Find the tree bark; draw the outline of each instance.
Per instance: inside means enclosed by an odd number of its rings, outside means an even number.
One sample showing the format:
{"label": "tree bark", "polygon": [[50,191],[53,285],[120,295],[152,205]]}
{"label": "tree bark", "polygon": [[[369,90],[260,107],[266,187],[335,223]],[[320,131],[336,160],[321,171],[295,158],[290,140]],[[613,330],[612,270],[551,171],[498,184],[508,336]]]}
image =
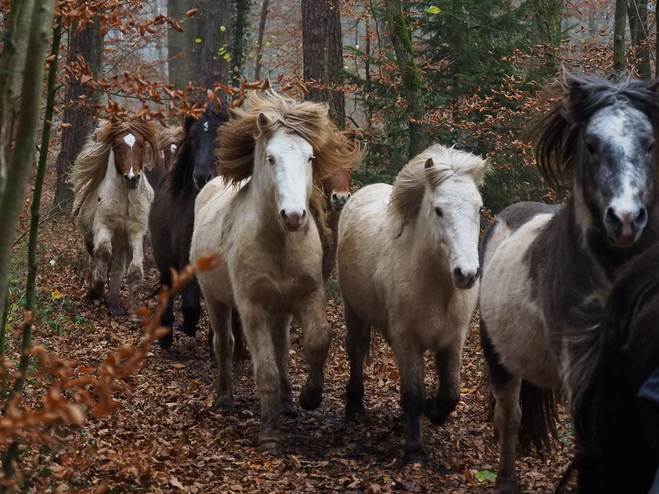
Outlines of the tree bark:
{"label": "tree bark", "polygon": [[29,32],[16,32],[17,36],[24,36],[28,38],[27,52],[30,56],[26,61],[22,85],[20,111],[15,142],[9,165],[6,190],[0,203],[0,217],[4,219],[0,224],[0,300],[2,304],[0,312],[4,312],[9,279],[9,270],[16,227],[22,210],[28,178],[32,169],[41,102],[42,85],[47,45],[50,35],[54,9],[54,0],[41,0],[35,3],[32,14],[27,18],[31,19]]}
{"label": "tree bark", "polygon": [[614,57],[613,68],[615,73],[620,74],[625,68],[625,29],[627,14],[628,0],[616,0],[615,18],[614,25],[614,49],[613,47]]}
{"label": "tree bark", "polygon": [[424,150],[428,143],[428,138],[423,131],[422,122],[425,115],[425,109],[423,101],[420,75],[415,61],[413,47],[410,39],[406,22],[401,10],[400,0],[384,0],[386,14],[391,39],[396,55],[401,73],[402,85],[407,101],[409,116],[414,120],[410,120],[410,147],[409,152],[411,157],[415,156]]}
{"label": "tree bark", "polygon": [[[65,100],[68,104],[64,111],[63,123],[70,124],[62,129],[60,151],[57,157],[55,166],[57,179],[54,204],[59,206],[61,211],[68,212],[73,200],[72,191],[67,182],[71,167],[93,127],[92,110],[91,106],[99,102],[100,92],[85,100],[83,104],[79,104],[80,96],[90,96],[91,89],[73,78],[69,83]],[[103,38],[101,34],[99,18],[95,17],[93,24],[87,24],[83,29],[79,30],[72,26],[69,30],[68,63],[70,64],[77,61],[78,56],[82,56],[89,65],[93,75],[97,78],[100,74],[103,58]],[[89,0],[82,0],[82,4]]]}
{"label": "tree bark", "polygon": [[261,74],[262,65],[263,45],[263,41],[264,35],[267,19],[269,3],[269,0],[263,0],[261,10],[258,34],[257,41],[257,49],[255,65],[255,73],[254,78],[256,81],[260,80]]}
{"label": "tree bark", "polygon": [[628,14],[632,46],[636,48],[636,58],[639,59],[638,70],[640,78],[646,80],[652,78],[650,63],[650,45],[648,23],[648,0],[632,0],[627,7]]}
{"label": "tree bark", "polygon": [[564,5],[564,0],[533,0],[536,22],[538,29],[538,35],[540,43],[552,47],[554,51],[546,55],[544,62],[544,66],[549,77],[554,76],[558,69],[558,51],[560,48],[561,24]]}
{"label": "tree bark", "polygon": [[[229,65],[225,56],[229,49],[231,16],[231,0],[208,0],[208,14],[206,18],[200,75],[200,84],[207,89],[214,88],[216,82],[228,85]],[[221,98],[225,93],[220,93]]]}
{"label": "tree bark", "polygon": [[[190,61],[187,56],[187,40],[186,31],[192,29],[194,16],[193,18],[187,18],[184,24],[182,25],[183,33],[169,27],[167,34],[168,54],[168,66],[169,80],[170,84],[174,84],[177,89],[184,89],[187,87],[189,78],[188,65]],[[191,5],[190,0],[167,0],[167,15],[181,21]]]}
{"label": "tree bark", "polygon": [[233,0],[234,12],[234,19],[231,29],[231,60],[230,64],[232,85],[237,87],[241,85],[243,76],[243,70],[246,40],[247,20],[251,5],[251,0]]}
{"label": "tree bark", "polygon": [[305,81],[311,84],[306,98],[311,101],[329,103],[331,118],[337,126],[341,127],[345,126],[345,101],[344,94],[341,90],[323,89],[316,85],[328,86],[341,85],[343,81],[341,73],[343,69],[343,52],[339,4],[339,0],[301,0],[304,77]]}
{"label": "tree bark", "polygon": [[8,171],[9,153],[12,138],[11,125],[13,118],[14,103],[21,84],[26,56],[27,38],[26,34],[30,28],[29,23],[35,0],[13,0],[9,16],[3,35],[3,49],[0,58],[0,199],[3,195]]}

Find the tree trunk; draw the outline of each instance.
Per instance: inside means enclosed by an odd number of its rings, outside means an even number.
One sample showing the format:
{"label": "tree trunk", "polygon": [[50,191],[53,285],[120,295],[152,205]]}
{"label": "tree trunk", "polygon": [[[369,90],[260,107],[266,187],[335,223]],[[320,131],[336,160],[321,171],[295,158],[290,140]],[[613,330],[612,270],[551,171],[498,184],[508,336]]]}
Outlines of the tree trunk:
{"label": "tree trunk", "polygon": [[[53,117],[56,89],[58,60],[62,29],[58,18],[58,24],[53,33],[51,56],[53,57],[49,64],[47,99],[39,154],[39,158],[31,208],[31,216],[28,249],[28,269],[25,298],[26,300],[25,311],[34,313],[36,304],[36,280],[38,272],[38,265],[37,252],[41,197],[47,162],[50,141],[51,121]],[[19,375],[12,392],[13,397],[22,394],[30,357],[29,351],[32,345],[32,325],[29,321],[24,324],[22,339],[22,353],[18,369]]]}
{"label": "tree trunk", "polygon": [[231,75],[232,85],[237,87],[241,85],[243,76],[243,68],[246,42],[247,16],[249,15],[251,4],[251,0],[233,0],[234,8],[234,19],[231,29],[231,48],[230,52],[231,56]]}
{"label": "tree trunk", "polygon": [[551,47],[556,50],[547,54],[543,64],[546,70],[546,76],[553,77],[556,73],[558,69],[558,52],[560,49],[561,24],[564,5],[564,0],[533,0],[536,22],[538,29],[538,35],[540,43]]}
{"label": "tree trunk", "polygon": [[257,41],[257,49],[255,67],[255,73],[254,78],[256,81],[260,80],[261,74],[262,63],[263,47],[263,41],[264,35],[267,19],[268,12],[269,0],[263,0],[261,10],[259,27]]}
{"label": "tree trunk", "polygon": [[618,74],[622,72],[625,68],[625,29],[627,13],[627,8],[628,4],[627,0],[616,0],[615,18],[614,25],[614,49],[613,47],[614,57],[613,68],[615,73]]}
{"label": "tree trunk", "polygon": [[421,152],[427,147],[428,139],[423,131],[422,122],[425,115],[420,76],[414,58],[414,53],[406,22],[401,10],[400,0],[384,0],[387,21],[389,26],[390,36],[396,55],[401,73],[402,85],[407,101],[408,113],[414,121],[410,121],[410,147],[409,152],[411,157],[415,156]]}
{"label": "tree trunk", "polygon": [[304,76],[305,81],[312,84],[306,98],[311,101],[329,103],[331,118],[337,126],[343,127],[345,123],[345,100],[343,91],[335,89],[320,89],[317,85],[327,86],[341,85],[343,81],[341,73],[343,69],[343,53],[339,4],[339,0],[301,0]]}
{"label": "tree trunk", "polygon": [[[192,29],[193,18],[187,18],[182,27],[184,34],[169,27],[167,34],[168,54],[168,66],[169,80],[170,84],[174,84],[177,89],[185,89],[188,84],[188,65],[190,62],[187,57],[187,40],[185,32],[189,29]],[[167,0],[167,15],[180,21],[184,16],[185,12],[189,11],[190,0]]]}
{"label": "tree trunk", "polygon": [[[228,51],[230,39],[231,9],[231,0],[208,0],[208,13],[205,24],[205,34],[203,38],[202,57],[200,75],[200,84],[207,89],[214,88],[216,82],[228,85],[229,64],[225,55]],[[223,97],[223,92],[219,97]]]}
{"label": "tree trunk", "polygon": [[[62,129],[60,151],[57,157],[55,166],[57,178],[54,204],[59,206],[61,211],[68,212],[73,201],[72,191],[67,182],[71,167],[93,127],[92,113],[91,109],[77,104],[81,95],[89,95],[91,89],[72,78],[69,83],[65,100],[68,104],[64,111],[63,123],[70,124]],[[97,78],[100,74],[103,58],[103,39],[100,29],[100,20],[96,17],[93,24],[87,24],[81,31],[72,26],[69,30],[68,63],[76,62],[78,56],[82,56],[89,65],[93,75]],[[92,97],[86,99],[85,103],[90,106],[99,102],[100,93],[96,92]]]}
{"label": "tree trunk", "polygon": [[30,55],[26,61],[21,93],[20,111],[15,142],[9,165],[6,190],[0,203],[0,217],[4,219],[0,224],[0,291],[1,311],[4,312],[9,279],[9,270],[16,227],[22,210],[28,178],[32,169],[41,104],[42,85],[47,46],[50,35],[54,9],[54,0],[41,0],[35,3],[33,11],[27,19],[31,19],[29,32],[16,32],[17,36],[23,36],[28,38],[27,52]]}
{"label": "tree trunk", "polygon": [[25,62],[26,49],[28,40],[26,34],[30,28],[29,23],[35,0],[14,0],[11,5],[8,21],[2,34],[3,49],[0,58],[0,199],[3,195],[8,171],[9,153],[12,138],[11,125],[13,118],[14,103],[21,83]]}
{"label": "tree trunk", "polygon": [[639,61],[638,70],[640,78],[646,80],[652,78],[650,63],[650,45],[648,23],[647,19],[648,9],[648,0],[634,0],[628,6],[628,14],[631,38],[632,46],[636,48],[636,57]]}

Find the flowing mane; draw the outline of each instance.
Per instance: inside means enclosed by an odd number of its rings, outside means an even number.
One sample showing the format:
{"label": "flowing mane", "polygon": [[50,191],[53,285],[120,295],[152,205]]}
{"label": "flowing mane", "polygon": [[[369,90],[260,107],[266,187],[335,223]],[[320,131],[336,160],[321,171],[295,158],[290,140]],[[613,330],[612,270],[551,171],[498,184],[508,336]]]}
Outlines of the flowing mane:
{"label": "flowing mane", "polygon": [[[399,173],[394,183],[389,206],[399,215],[401,221],[400,232],[418,214],[427,186],[434,187],[445,180],[454,175],[471,175],[477,183],[481,181],[489,162],[469,153],[437,144],[430,147],[412,159]],[[425,163],[430,157],[433,161],[435,166],[425,169]]]}
{"label": "flowing mane", "polygon": [[144,138],[144,144],[145,168],[151,168],[158,157],[158,134],[155,122],[143,119],[130,119],[128,120],[101,120],[97,128],[88,138],[82,150],[76,160],[68,181],[72,184],[76,201],[72,214],[74,218],[78,216],[81,206],[87,198],[100,184],[105,176],[106,171],[113,140],[119,135],[127,131],[138,133]]}
{"label": "flowing mane", "polygon": [[[269,139],[278,129],[283,128],[292,133],[299,135],[310,143],[314,151],[313,170],[314,190],[309,207],[323,238],[327,238],[331,234],[325,225],[325,201],[320,182],[339,169],[351,170],[357,167],[363,158],[363,152],[355,143],[354,134],[340,132],[328,117],[328,105],[300,101],[270,91],[262,95],[256,92],[250,93],[247,100],[248,109],[240,108],[233,110],[234,118],[220,128],[218,135],[221,147],[215,152],[218,159],[218,174],[224,177],[226,181],[235,184],[252,176],[254,165],[254,155],[257,139]],[[266,113],[273,123],[259,133],[257,120],[260,113]]]}
{"label": "flowing mane", "polygon": [[172,144],[178,146],[185,136],[183,128],[179,125],[165,127],[160,133],[158,143],[158,149],[164,149]]}
{"label": "flowing mane", "polygon": [[659,135],[659,95],[656,81],[642,81],[629,78],[625,81],[609,81],[591,74],[568,75],[560,86],[561,97],[552,110],[538,122],[531,132],[539,136],[535,151],[538,167],[543,176],[557,192],[571,175],[576,161],[579,157],[577,144],[581,127],[599,110],[616,104],[625,103],[645,114],[654,126],[655,135]]}

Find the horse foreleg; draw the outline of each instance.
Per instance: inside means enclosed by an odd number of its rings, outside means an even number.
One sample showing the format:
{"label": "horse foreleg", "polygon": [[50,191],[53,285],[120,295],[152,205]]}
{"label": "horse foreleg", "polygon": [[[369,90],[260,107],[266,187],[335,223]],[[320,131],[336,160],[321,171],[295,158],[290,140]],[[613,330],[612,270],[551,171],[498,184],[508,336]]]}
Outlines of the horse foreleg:
{"label": "horse foreleg", "polygon": [[182,304],[183,322],[181,326],[181,329],[186,335],[194,337],[198,328],[198,325],[201,313],[200,296],[200,288],[197,279],[193,278],[184,288],[182,292]]}
{"label": "horse foreleg", "polygon": [[91,285],[87,296],[91,300],[100,298],[103,294],[107,277],[108,266],[112,257],[112,253],[111,232],[103,226],[99,226],[94,236],[94,248],[90,258],[91,280]]}
{"label": "horse foreleg", "polygon": [[[394,341],[392,346],[399,369],[400,377],[401,402],[407,435],[406,440],[406,448],[403,460],[405,464],[417,463],[424,467],[428,464],[428,457],[421,434],[421,416],[424,411],[426,403],[426,393],[424,381],[424,369],[425,365],[422,350],[416,345],[406,341]],[[404,335],[404,332],[396,332],[393,334]]]}
{"label": "horse foreleg", "polygon": [[289,330],[291,321],[290,317],[284,316],[277,319],[273,326],[273,342],[279,375],[280,391],[280,400],[282,413],[289,416],[294,417],[298,415],[293,404],[291,387],[288,372],[288,365],[290,349],[290,343]]}
{"label": "horse foreleg", "polygon": [[522,412],[519,403],[521,380],[522,379],[512,376],[505,384],[492,382],[492,387],[495,400],[494,420],[499,436],[499,447],[500,461],[496,481],[496,494],[518,494],[518,489],[515,465],[516,455],[516,443],[520,425]]}
{"label": "horse foreleg", "polygon": [[364,414],[363,396],[364,398],[363,368],[364,360],[368,353],[370,344],[370,337],[371,329],[367,322],[357,315],[354,310],[347,301],[344,301],[344,313],[347,330],[346,341],[346,350],[350,364],[350,376],[346,388],[346,415],[348,419],[354,419]]}
{"label": "horse foreleg", "polygon": [[439,389],[437,395],[428,399],[425,410],[426,417],[435,425],[442,425],[453,411],[456,407],[460,400],[459,383],[462,349],[462,341],[456,341],[453,345],[435,352],[436,367],[439,383]]}
{"label": "horse foreleg", "polygon": [[324,383],[323,369],[328,354],[331,341],[332,330],[326,319],[325,298],[323,289],[319,288],[310,294],[299,311],[299,318],[303,331],[303,341],[305,356],[310,369],[307,380],[300,393],[299,400],[301,407],[307,410],[313,410],[319,407],[322,401],[322,395]]}
{"label": "horse foreleg", "polygon": [[145,232],[143,231],[130,234],[130,247],[132,251],[132,256],[128,270],[127,277],[130,292],[129,305],[129,311],[133,312],[139,307],[139,290],[143,277],[143,261],[144,257],[143,250],[143,240]]}
{"label": "horse foreleg", "polygon": [[[261,428],[259,437],[260,448],[275,452],[278,448],[280,437],[279,429],[280,397],[280,381],[278,368],[275,356],[271,323],[269,315],[261,308],[257,306],[239,307],[245,334],[252,358],[256,385],[261,405]],[[219,350],[217,343],[214,349]],[[230,335],[230,327],[226,330]],[[219,337],[216,331],[215,338]],[[221,360],[219,354],[217,360]]]}
{"label": "horse foreleg", "polygon": [[231,366],[234,341],[231,331],[231,311],[230,307],[209,300],[207,306],[211,328],[213,332],[213,341],[218,367],[218,385],[217,398],[215,402],[215,408],[229,411],[233,411],[232,370]]}
{"label": "horse foreleg", "polygon": [[121,310],[119,298],[119,293],[122,280],[124,275],[125,269],[127,252],[125,248],[118,248],[115,252],[112,262],[112,266],[110,278],[110,287],[108,301],[108,313],[111,315],[116,317],[121,315]]}
{"label": "horse foreleg", "polygon": [[[169,296],[167,305],[163,310],[160,317],[160,325],[165,328],[169,328],[169,332],[160,338],[159,338],[158,343],[161,348],[166,349],[170,348],[173,342],[173,330],[174,316],[173,311],[174,297]],[[171,287],[171,272],[168,270],[160,273],[160,284],[161,288],[164,286]]]}

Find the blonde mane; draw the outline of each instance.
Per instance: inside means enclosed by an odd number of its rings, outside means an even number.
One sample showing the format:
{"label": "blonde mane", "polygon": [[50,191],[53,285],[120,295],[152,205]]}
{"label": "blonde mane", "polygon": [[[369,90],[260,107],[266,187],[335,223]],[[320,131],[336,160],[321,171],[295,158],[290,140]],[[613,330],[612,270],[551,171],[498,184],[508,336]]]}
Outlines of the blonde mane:
{"label": "blonde mane", "polygon": [[181,142],[185,136],[184,132],[183,127],[179,125],[165,127],[160,133],[158,143],[158,149],[164,149],[172,144],[178,146]]}
{"label": "blonde mane", "polygon": [[[447,148],[436,143],[412,159],[399,173],[394,182],[389,207],[399,215],[401,221],[400,232],[419,213],[427,185],[433,188],[450,177],[456,175],[470,175],[479,186],[489,162],[473,154],[451,148]],[[425,169],[425,163],[430,157],[433,161],[435,166]]]}
{"label": "blonde mane", "polygon": [[[363,158],[363,152],[355,142],[354,136],[344,134],[339,131],[329,118],[327,105],[311,102],[304,102],[269,91],[263,94],[255,92],[250,93],[247,99],[247,109],[239,108],[233,110],[233,117],[217,131],[220,145],[216,152],[218,174],[224,177],[226,181],[235,184],[252,176],[254,165],[254,156],[257,140],[269,140],[277,130],[282,128],[293,134],[297,134],[311,144],[315,158],[313,162],[313,173],[314,191],[310,203],[310,209],[321,232],[321,237],[330,234],[325,225],[325,201],[321,181],[340,169],[351,170],[357,167]],[[270,117],[271,124],[259,130],[257,122],[258,117],[262,112]]]}
{"label": "blonde mane", "polygon": [[90,135],[77,158],[69,176],[68,182],[72,184],[74,195],[76,199],[72,214],[74,218],[78,215],[80,208],[92,192],[96,190],[105,176],[108,160],[114,139],[122,133],[127,131],[140,134],[144,139],[144,164],[145,168],[151,168],[156,161],[158,154],[158,134],[155,122],[142,119],[131,119],[129,120],[101,120],[96,130]]}

